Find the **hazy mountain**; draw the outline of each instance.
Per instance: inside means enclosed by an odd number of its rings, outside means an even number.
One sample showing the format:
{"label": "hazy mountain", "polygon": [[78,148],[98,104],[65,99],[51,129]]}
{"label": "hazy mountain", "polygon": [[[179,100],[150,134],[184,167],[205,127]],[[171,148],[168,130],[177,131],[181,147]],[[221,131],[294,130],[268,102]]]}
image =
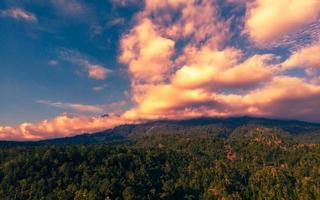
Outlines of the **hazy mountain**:
{"label": "hazy mountain", "polygon": [[294,120],[282,120],[262,118],[244,117],[231,117],[229,118],[199,118],[183,120],[165,120],[153,121],[141,124],[121,125],[114,128],[99,132],[90,134],[83,134],[70,137],[52,139],[30,142],[6,141],[0,141],[1,146],[33,145],[56,144],[81,144],[104,143],[120,143],[129,141],[136,138],[152,134],[210,134],[225,138],[244,137],[248,136],[252,133],[259,132],[266,134],[275,134],[287,137],[297,142],[304,143],[320,143],[320,123],[313,123]]}

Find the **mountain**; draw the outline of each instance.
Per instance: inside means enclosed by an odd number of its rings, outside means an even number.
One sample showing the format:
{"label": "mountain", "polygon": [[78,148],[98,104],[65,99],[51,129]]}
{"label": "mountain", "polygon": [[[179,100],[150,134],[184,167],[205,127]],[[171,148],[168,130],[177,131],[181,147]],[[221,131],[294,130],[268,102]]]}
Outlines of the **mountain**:
{"label": "mountain", "polygon": [[320,144],[319,140],[320,124],[303,122],[245,117],[236,117],[232,118],[201,118],[185,120],[168,120],[156,121],[133,125],[123,125],[97,133],[33,142],[3,142],[0,151],[0,199],[23,199],[36,200],[40,199],[57,200],[98,200],[115,199],[119,200],[178,199],[201,199],[205,200],[226,199],[264,199],[268,200],[279,199],[320,199]]}
{"label": "mountain", "polygon": [[244,137],[248,136],[252,133],[258,132],[262,132],[265,134],[275,134],[292,139],[296,142],[303,143],[320,143],[320,123],[315,123],[293,120],[284,120],[248,117],[213,118],[198,118],[182,120],[164,120],[152,121],[140,124],[121,125],[114,128],[99,132],[90,134],[84,134],[68,137],[35,141],[20,142],[16,141],[0,141],[0,146],[22,146],[35,145],[74,144],[115,143],[121,143],[130,141],[143,136],[155,134],[208,134],[217,136],[223,138],[227,138]]}

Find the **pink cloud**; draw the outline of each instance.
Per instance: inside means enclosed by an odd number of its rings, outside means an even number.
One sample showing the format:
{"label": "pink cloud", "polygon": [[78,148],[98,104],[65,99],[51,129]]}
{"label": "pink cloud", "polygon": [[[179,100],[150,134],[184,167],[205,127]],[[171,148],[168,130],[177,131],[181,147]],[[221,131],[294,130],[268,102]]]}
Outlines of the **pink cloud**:
{"label": "pink cloud", "polygon": [[243,97],[243,102],[248,105],[253,109],[254,113],[264,116],[279,117],[295,119],[307,120],[314,121],[319,121],[320,117],[314,109],[319,106],[320,98],[320,86],[307,81],[300,78],[294,77],[282,76],[278,76],[273,78],[273,80],[263,88],[258,90],[255,90]]}
{"label": "pink cloud", "polygon": [[273,0],[255,0],[255,1],[247,3],[247,11],[245,24],[246,26],[246,31],[254,42],[255,42],[259,45],[264,45],[268,43],[277,40],[279,37],[295,31],[299,28],[306,25],[311,23],[319,19],[320,15],[320,2],[317,0],[283,0],[279,1]]}
{"label": "pink cloud", "polygon": [[[195,64],[190,66],[185,66],[178,70],[172,80],[173,84],[178,87],[189,88],[218,88],[222,89],[235,88],[244,88],[257,85],[261,82],[266,80],[271,77],[277,70],[276,65],[272,65],[268,64],[268,61],[273,60],[274,56],[269,54],[263,55],[255,55],[251,57],[240,63],[237,63],[239,55],[232,55],[235,52],[231,52],[231,56],[227,54],[230,54],[229,50],[225,50],[221,52],[216,52],[221,59],[218,59],[217,62],[213,63],[200,64],[200,65]],[[211,54],[210,59],[215,58]],[[249,72],[251,75],[247,76]]]}
{"label": "pink cloud", "polygon": [[54,107],[66,109],[75,111],[80,112],[98,113],[102,113],[105,112],[105,111],[101,105],[88,105],[73,103],[68,103],[56,102],[41,100],[37,101],[37,103],[39,103]]}
{"label": "pink cloud", "polygon": [[44,104],[49,106],[63,109],[68,110],[79,112],[88,113],[104,113],[109,112],[118,113],[123,110],[123,107],[127,105],[127,102],[123,100],[124,101],[119,101],[106,104],[96,105],[92,105],[76,103],[55,102],[44,100],[40,100],[36,103]]}
{"label": "pink cloud", "polygon": [[130,123],[130,121],[122,118],[118,116],[110,114],[110,115],[106,117],[94,116],[90,117],[86,116],[78,115],[75,116],[67,114],[62,114],[52,119],[44,120],[37,123],[23,123],[17,127],[0,126],[0,140],[38,140],[48,138],[64,137],[76,134],[86,133],[90,133],[107,129],[123,123]]}
{"label": "pink cloud", "polygon": [[12,8],[5,10],[1,11],[1,15],[4,16],[11,17],[11,18],[23,20],[29,22],[33,22],[33,23],[37,22],[37,18],[34,14],[27,11],[21,8]]}
{"label": "pink cloud", "polygon": [[110,71],[110,70],[107,69],[100,65],[95,65],[90,64],[86,65],[86,66],[88,70],[88,75],[91,79],[92,78],[99,80],[102,80],[106,78]]}
{"label": "pink cloud", "polygon": [[[149,73],[145,82],[139,82],[139,78],[132,73],[130,63],[128,63],[129,70],[132,74],[132,100],[136,103],[135,107],[125,112],[124,117],[133,119],[183,118],[201,116],[216,116],[247,115],[314,120],[320,120],[314,109],[319,101],[320,87],[317,81],[311,81],[289,76],[279,76],[287,71],[283,66],[278,56],[270,54],[253,55],[248,56],[241,50],[232,47],[224,46],[230,34],[228,21],[222,22],[216,7],[211,1],[202,1],[198,3],[191,1],[160,1],[147,2],[145,9],[137,15],[137,24],[133,28],[131,33],[135,32],[140,27],[142,22],[148,21],[148,27],[157,27],[146,31],[142,29],[141,34],[148,33],[157,37],[166,38],[176,43],[188,37],[188,43],[179,51],[174,47],[159,67],[163,66],[166,73],[155,74]],[[260,44],[277,38],[279,34],[284,34],[314,20],[318,4],[314,1],[307,2],[295,0],[290,5],[287,1],[279,2],[257,0],[254,4],[246,4],[248,6],[247,24],[246,28],[253,40]],[[124,57],[134,59],[138,58],[132,52],[145,50],[149,40],[140,40],[139,46],[134,42],[138,35],[131,35],[130,41],[126,36],[121,41],[131,45],[131,52],[122,46],[122,53],[120,58]],[[310,62],[314,65],[315,48],[296,52],[293,56],[300,55],[298,60],[305,64]],[[277,18],[267,15],[269,9],[276,11],[283,8],[284,18]],[[305,8],[301,16],[290,9],[300,7]],[[172,17],[176,12],[181,13],[180,18],[171,21]],[[138,55],[140,61],[148,58],[143,54]],[[147,70],[147,65],[141,64],[141,71]],[[258,18],[266,27],[261,27]],[[158,81],[148,81],[156,77]],[[151,47],[157,49],[157,43]],[[308,16],[312,18],[304,21]],[[302,55],[306,59],[301,59]]]}
{"label": "pink cloud", "polygon": [[135,5],[141,1],[139,0],[112,0],[110,1],[114,4],[112,5],[119,6],[124,6]]}
{"label": "pink cloud", "polygon": [[283,64],[284,67],[287,68],[293,68],[297,67],[304,68],[316,68],[320,69],[320,59],[319,55],[320,49],[320,43],[316,43],[302,48],[293,53]]}
{"label": "pink cloud", "polygon": [[[197,46],[203,43],[208,51],[213,51],[221,46],[225,39],[228,38],[228,28],[229,24],[219,20],[216,8],[212,1],[202,1],[197,3],[192,1],[169,0],[171,1],[146,1],[145,9],[136,15],[137,23],[128,34],[122,37],[121,42],[121,53],[119,59],[121,62],[128,65],[129,72],[132,77],[131,81],[132,89],[132,99],[139,104],[145,97],[149,90],[168,81],[178,68],[183,67],[182,63],[187,64],[191,60],[193,56],[188,54],[192,48],[196,55],[199,50]],[[185,47],[182,54],[177,54],[176,50],[176,42],[188,38],[191,43]],[[182,14],[179,18],[174,21],[171,20],[177,12]],[[209,55],[198,55],[204,59],[211,59]],[[215,59],[220,59],[218,55]],[[197,32],[197,34],[192,33]]]}
{"label": "pink cloud", "polygon": [[48,63],[48,65],[55,66],[59,64],[60,63],[56,60],[49,60]]}
{"label": "pink cloud", "polygon": [[147,119],[170,118],[175,119],[200,116],[227,116],[240,115],[263,116],[306,120],[315,121],[319,121],[320,117],[314,109],[319,106],[320,98],[320,86],[299,78],[283,76],[275,76],[272,80],[262,87],[257,89],[252,90],[244,94],[227,94],[217,93],[203,89],[182,90],[169,85],[160,85],[150,88],[142,102],[135,108],[126,112],[124,116],[128,118],[137,119]]}
{"label": "pink cloud", "polygon": [[129,34],[124,37],[121,42],[122,53],[119,60],[123,63],[128,64],[129,68],[129,71],[135,79],[148,82],[161,81],[165,76],[171,63],[170,57],[173,55],[174,42],[171,40],[160,36],[152,22],[148,19],[143,19],[135,28],[131,30]]}
{"label": "pink cloud", "polygon": [[52,0],[52,2],[56,7],[58,10],[64,14],[69,15],[77,15],[83,13],[85,10],[86,9],[84,5],[77,0]]}
{"label": "pink cloud", "polygon": [[[221,20],[216,2],[206,0],[202,1],[182,0],[173,0],[165,1],[158,0],[154,1],[146,1],[146,6],[144,11],[137,17],[144,18],[152,18],[154,23],[159,29],[163,36],[177,41],[183,39],[190,39],[193,46],[200,45],[204,43],[211,48],[219,48],[224,45],[226,39],[230,38],[231,34],[229,30],[230,25],[229,21]],[[178,13],[180,17],[176,19]]]}
{"label": "pink cloud", "polygon": [[62,49],[59,53],[60,58],[67,61],[80,66],[81,67],[82,67],[81,71],[77,71],[83,74],[83,70],[86,73],[89,78],[100,80],[106,79],[108,75],[113,71],[109,69],[100,64],[97,64],[93,62],[84,55],[76,51],[71,50],[67,49]]}

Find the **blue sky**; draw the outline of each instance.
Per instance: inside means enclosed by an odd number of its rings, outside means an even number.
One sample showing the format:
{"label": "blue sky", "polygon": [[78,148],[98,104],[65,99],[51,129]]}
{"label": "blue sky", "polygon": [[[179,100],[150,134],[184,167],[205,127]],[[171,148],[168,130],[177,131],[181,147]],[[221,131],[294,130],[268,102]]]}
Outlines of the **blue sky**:
{"label": "blue sky", "polygon": [[[0,70],[0,84],[2,96],[0,103],[1,108],[0,117],[0,124],[14,125],[27,121],[35,121],[45,118],[56,116],[65,110],[37,103],[40,100],[48,100],[56,102],[70,102],[86,104],[103,104],[115,102],[125,98],[123,93],[128,89],[128,77],[125,73],[125,69],[117,62],[118,44],[121,33],[127,29],[129,20],[136,9],[132,8],[115,7],[109,1],[84,2],[68,1],[80,6],[77,11],[72,4],[70,8],[63,5],[64,1],[60,3],[37,1],[13,1],[1,1],[0,9],[21,8],[37,17],[36,22],[4,16],[0,18],[0,41],[1,45],[0,54],[1,65]],[[61,57],[61,52],[70,51],[82,58],[111,70],[105,79],[99,80],[91,78],[80,72],[81,66]],[[99,91],[93,91],[94,87],[104,87]]]}
{"label": "blue sky", "polygon": [[101,130],[125,123],[138,123],[144,121],[158,119],[180,119],[205,116],[235,116],[244,115],[320,122],[320,116],[317,109],[320,105],[320,61],[318,55],[320,51],[320,4],[318,0],[295,0],[289,1],[267,0],[117,0],[92,1],[76,0],[51,0],[47,1],[35,0],[2,0],[0,4],[0,139],[39,139],[65,136]]}

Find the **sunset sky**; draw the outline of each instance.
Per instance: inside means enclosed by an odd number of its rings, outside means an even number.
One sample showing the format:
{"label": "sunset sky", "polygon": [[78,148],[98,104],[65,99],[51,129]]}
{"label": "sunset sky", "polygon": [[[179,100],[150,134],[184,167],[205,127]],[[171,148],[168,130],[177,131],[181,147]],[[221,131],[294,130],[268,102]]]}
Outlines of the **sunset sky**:
{"label": "sunset sky", "polygon": [[245,115],[262,117],[320,122],[320,0],[92,0],[88,1],[78,0],[0,0],[0,140],[35,140],[66,136],[102,130],[121,124],[142,122],[147,120],[164,119],[180,119],[205,116],[240,116]]}

